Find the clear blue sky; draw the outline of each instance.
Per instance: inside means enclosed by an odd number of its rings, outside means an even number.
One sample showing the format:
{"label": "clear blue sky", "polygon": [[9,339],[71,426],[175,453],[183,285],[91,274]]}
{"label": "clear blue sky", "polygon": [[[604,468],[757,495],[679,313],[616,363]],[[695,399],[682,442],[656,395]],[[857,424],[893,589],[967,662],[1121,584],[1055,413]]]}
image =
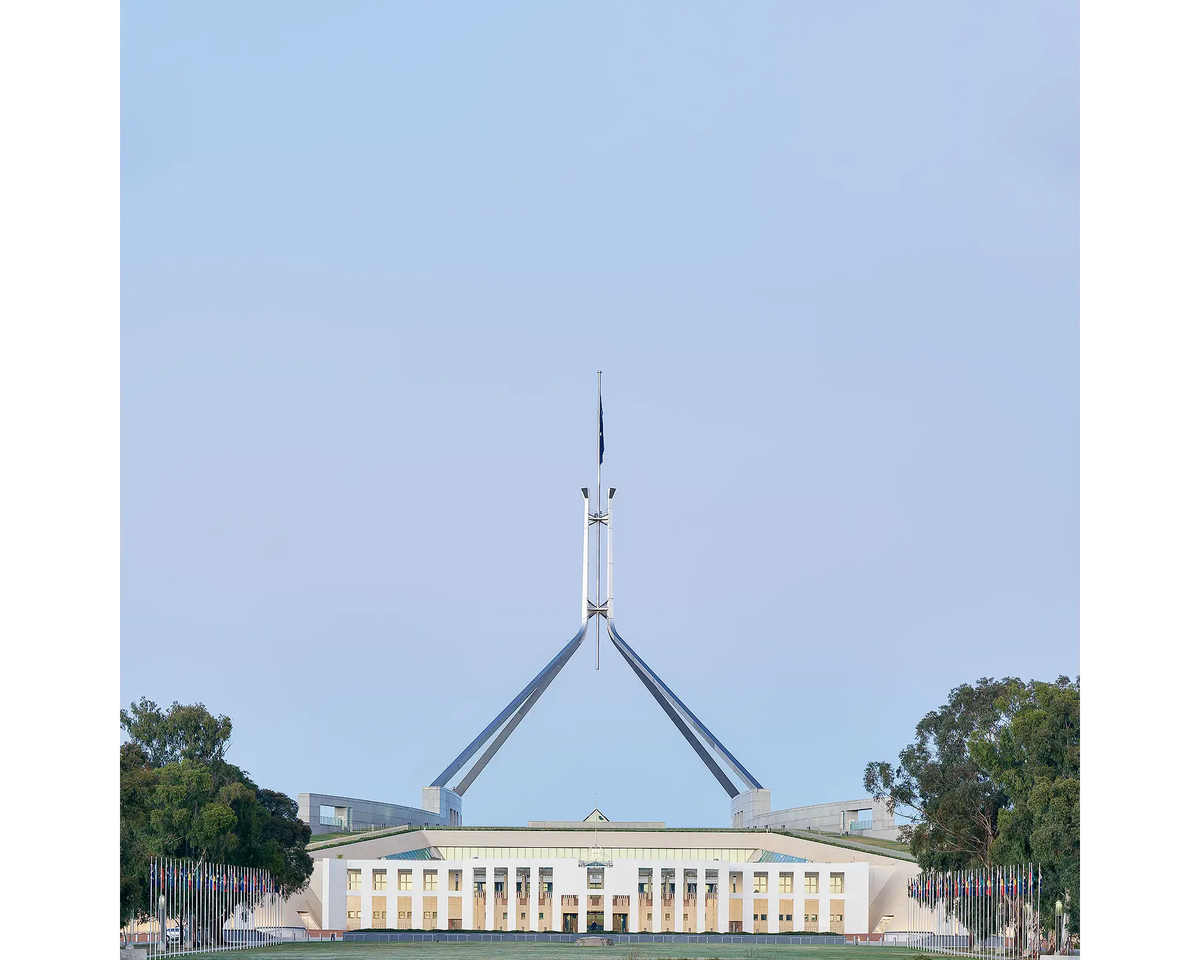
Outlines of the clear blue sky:
{"label": "clear blue sky", "polygon": [[[665,4],[139,3],[122,5],[123,581],[122,700],[199,701],[234,718],[233,758],[266,787],[408,802],[572,635],[579,619],[580,486],[594,484],[594,371],[605,370],[606,482],[616,486],[617,598],[621,632],[786,807],[860,795],[865,763],[894,756],[953,685],[985,676],[1078,673],[1078,23],[1075,3]],[[728,799],[610,646],[594,672],[590,644],[566,669],[465,798],[467,823],[583,817],[596,801],[610,817],[707,826],[728,822]]]}

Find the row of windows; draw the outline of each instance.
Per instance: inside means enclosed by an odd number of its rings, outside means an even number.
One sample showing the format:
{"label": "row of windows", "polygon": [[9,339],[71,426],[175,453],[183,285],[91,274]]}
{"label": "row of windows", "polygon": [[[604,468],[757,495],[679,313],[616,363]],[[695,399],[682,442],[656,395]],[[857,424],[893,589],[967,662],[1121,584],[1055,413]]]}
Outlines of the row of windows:
{"label": "row of windows", "polygon": [[[593,859],[591,847],[475,847],[438,845],[445,860],[496,859]],[[636,859],[717,860],[729,862],[747,862],[755,850],[749,848],[599,848],[600,860]]]}
{"label": "row of windows", "polygon": [[[829,894],[844,894],[845,873],[831,873],[829,879]],[[769,874],[756,872],[753,876],[753,893],[758,894],[768,893]],[[347,874],[347,891],[361,891],[362,878],[360,869],[348,869]],[[438,871],[426,869],[423,873],[423,890],[432,892],[438,890]],[[808,894],[819,893],[819,873],[804,873],[804,892]],[[412,890],[412,870],[397,870],[397,890]],[[374,870],[372,880],[374,891],[384,891],[388,890],[386,870]],[[779,878],[779,894],[793,894],[793,873],[780,873]],[[603,871],[588,871],[588,889],[603,889]],[[461,889],[461,871],[450,871],[449,889],[455,891]],[[741,892],[741,873],[730,873],[731,892],[737,894]],[[542,881],[541,888],[543,893],[552,893],[552,882]],[[503,880],[495,883],[495,892],[503,892]],[[647,892],[647,882],[639,883],[639,893]],[[689,884],[689,894],[695,894],[695,884]],[[524,884],[518,880],[518,894],[522,893]],[[715,886],[709,883],[707,892],[715,892]],[[670,884],[672,894],[675,884]]]}
{"label": "row of windows", "polygon": [[[830,873],[829,894],[844,894],[845,873]],[[769,873],[754,873],[753,878],[753,893],[764,894],[769,892],[768,885]],[[819,873],[804,873],[804,893],[819,893]],[[779,893],[790,894],[794,892],[792,873],[779,873]],[[741,873],[730,873],[731,893],[741,893]]]}
{"label": "row of windows", "polygon": [[[362,887],[362,873],[360,869],[348,869],[347,874],[347,891],[360,891]],[[375,891],[387,891],[387,870],[373,870],[372,875],[372,886]],[[423,874],[423,890],[428,891],[438,891],[438,874],[436,870],[425,870]],[[397,870],[397,890],[412,890],[412,870]],[[450,871],[449,890],[458,891],[461,887],[461,871]]]}

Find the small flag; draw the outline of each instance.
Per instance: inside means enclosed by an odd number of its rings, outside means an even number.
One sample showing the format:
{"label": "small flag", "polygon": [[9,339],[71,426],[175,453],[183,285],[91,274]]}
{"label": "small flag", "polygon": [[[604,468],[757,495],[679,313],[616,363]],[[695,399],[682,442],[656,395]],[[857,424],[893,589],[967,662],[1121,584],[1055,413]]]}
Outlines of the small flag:
{"label": "small flag", "polygon": [[599,402],[598,429],[598,459],[600,464],[603,464],[603,459],[605,447],[604,439],[603,416],[602,396],[598,392]]}

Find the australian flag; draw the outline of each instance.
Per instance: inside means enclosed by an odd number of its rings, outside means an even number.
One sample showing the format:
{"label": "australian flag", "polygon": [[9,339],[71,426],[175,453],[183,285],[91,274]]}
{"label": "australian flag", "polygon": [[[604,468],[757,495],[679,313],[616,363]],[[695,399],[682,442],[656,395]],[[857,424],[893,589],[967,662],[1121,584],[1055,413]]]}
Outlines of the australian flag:
{"label": "australian flag", "polygon": [[598,462],[602,465],[605,447],[604,440],[603,415],[602,396],[599,396],[599,411],[598,434]]}

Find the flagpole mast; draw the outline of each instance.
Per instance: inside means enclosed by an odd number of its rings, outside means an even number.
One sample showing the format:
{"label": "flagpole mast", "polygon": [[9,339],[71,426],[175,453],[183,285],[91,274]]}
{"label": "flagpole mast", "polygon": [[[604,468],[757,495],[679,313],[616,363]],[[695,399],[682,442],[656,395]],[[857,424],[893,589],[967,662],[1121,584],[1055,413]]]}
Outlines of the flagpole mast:
{"label": "flagpole mast", "polygon": [[[602,371],[597,372],[598,401],[597,442],[597,461],[596,510],[598,515],[603,512],[601,477],[602,451]],[[596,603],[598,607],[602,604],[601,589],[601,559],[602,541],[597,528]],[[600,670],[600,616],[597,612],[596,619],[596,670]]]}

